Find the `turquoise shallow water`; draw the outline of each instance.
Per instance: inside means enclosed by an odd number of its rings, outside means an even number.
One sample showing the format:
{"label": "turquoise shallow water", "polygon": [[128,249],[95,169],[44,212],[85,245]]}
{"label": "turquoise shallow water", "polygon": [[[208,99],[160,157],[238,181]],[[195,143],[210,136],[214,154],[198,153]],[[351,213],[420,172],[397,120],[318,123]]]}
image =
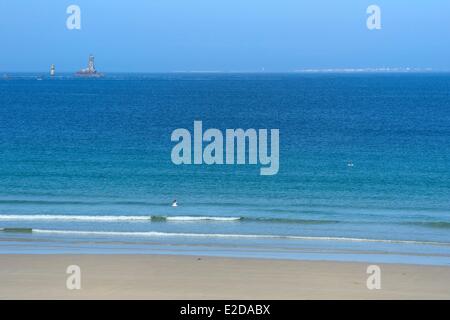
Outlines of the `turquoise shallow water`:
{"label": "turquoise shallow water", "polygon": [[[279,258],[321,259],[439,264],[450,264],[450,74],[310,74],[111,74],[102,79],[74,79],[70,75],[37,81],[36,75],[16,74],[0,83],[0,228],[33,228],[33,233],[0,232],[0,253],[80,252],[93,253],[126,252],[228,255]],[[280,128],[280,172],[274,176],[259,176],[259,165],[236,166],[175,166],[171,161],[171,132],[178,127],[193,130],[193,120],[202,120],[204,128],[257,128]],[[173,209],[170,204],[175,197],[180,205]]]}

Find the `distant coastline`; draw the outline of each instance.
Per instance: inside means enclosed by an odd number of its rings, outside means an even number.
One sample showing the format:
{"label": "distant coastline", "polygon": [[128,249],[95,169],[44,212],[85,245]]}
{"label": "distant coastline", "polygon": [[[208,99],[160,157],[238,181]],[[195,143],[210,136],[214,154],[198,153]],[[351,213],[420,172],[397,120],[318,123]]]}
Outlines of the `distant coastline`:
{"label": "distant coastline", "polygon": [[[450,73],[450,70],[444,69],[422,68],[417,68],[413,67],[409,68],[397,67],[383,67],[381,68],[304,68],[284,71],[282,70],[219,70],[181,70],[159,71],[104,71],[103,74],[285,74],[318,73],[322,74],[333,73],[339,74],[368,73],[386,74],[405,73]],[[0,71],[0,80],[1,80],[12,75],[28,75],[32,76],[45,74],[49,73],[45,70],[37,70],[33,71]],[[67,70],[58,72],[58,75],[74,75],[74,71]]]}

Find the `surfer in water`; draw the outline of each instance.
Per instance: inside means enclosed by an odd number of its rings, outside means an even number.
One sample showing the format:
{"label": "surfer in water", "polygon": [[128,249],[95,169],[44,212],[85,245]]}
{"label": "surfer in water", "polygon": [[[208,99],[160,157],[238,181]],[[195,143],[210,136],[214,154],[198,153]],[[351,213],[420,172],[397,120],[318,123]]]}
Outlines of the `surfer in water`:
{"label": "surfer in water", "polygon": [[177,200],[175,199],[172,203],[172,207],[177,207],[178,205],[177,204]]}

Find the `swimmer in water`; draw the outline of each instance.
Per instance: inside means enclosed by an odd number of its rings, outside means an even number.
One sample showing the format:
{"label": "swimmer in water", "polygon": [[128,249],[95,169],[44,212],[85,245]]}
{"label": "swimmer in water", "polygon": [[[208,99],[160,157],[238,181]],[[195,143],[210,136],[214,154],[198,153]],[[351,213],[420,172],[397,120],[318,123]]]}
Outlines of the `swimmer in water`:
{"label": "swimmer in water", "polygon": [[172,207],[177,207],[177,202],[175,199],[172,203]]}

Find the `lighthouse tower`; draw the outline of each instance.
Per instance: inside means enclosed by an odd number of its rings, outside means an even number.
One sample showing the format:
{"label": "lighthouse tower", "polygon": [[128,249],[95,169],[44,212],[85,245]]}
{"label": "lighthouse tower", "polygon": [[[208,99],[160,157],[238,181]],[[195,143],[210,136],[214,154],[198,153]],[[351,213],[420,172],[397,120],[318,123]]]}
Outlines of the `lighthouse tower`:
{"label": "lighthouse tower", "polygon": [[56,65],[52,64],[50,70],[50,76],[54,76],[55,74],[55,66]]}
{"label": "lighthouse tower", "polygon": [[94,56],[91,54],[89,57],[88,68],[88,72],[90,73],[94,73],[96,72],[94,64]]}
{"label": "lighthouse tower", "polygon": [[98,72],[97,71],[95,67],[94,61],[94,57],[92,54],[90,55],[89,56],[88,64],[87,68],[82,69],[75,73],[76,76],[83,77],[95,77],[95,78],[99,77],[103,77],[103,74]]}

